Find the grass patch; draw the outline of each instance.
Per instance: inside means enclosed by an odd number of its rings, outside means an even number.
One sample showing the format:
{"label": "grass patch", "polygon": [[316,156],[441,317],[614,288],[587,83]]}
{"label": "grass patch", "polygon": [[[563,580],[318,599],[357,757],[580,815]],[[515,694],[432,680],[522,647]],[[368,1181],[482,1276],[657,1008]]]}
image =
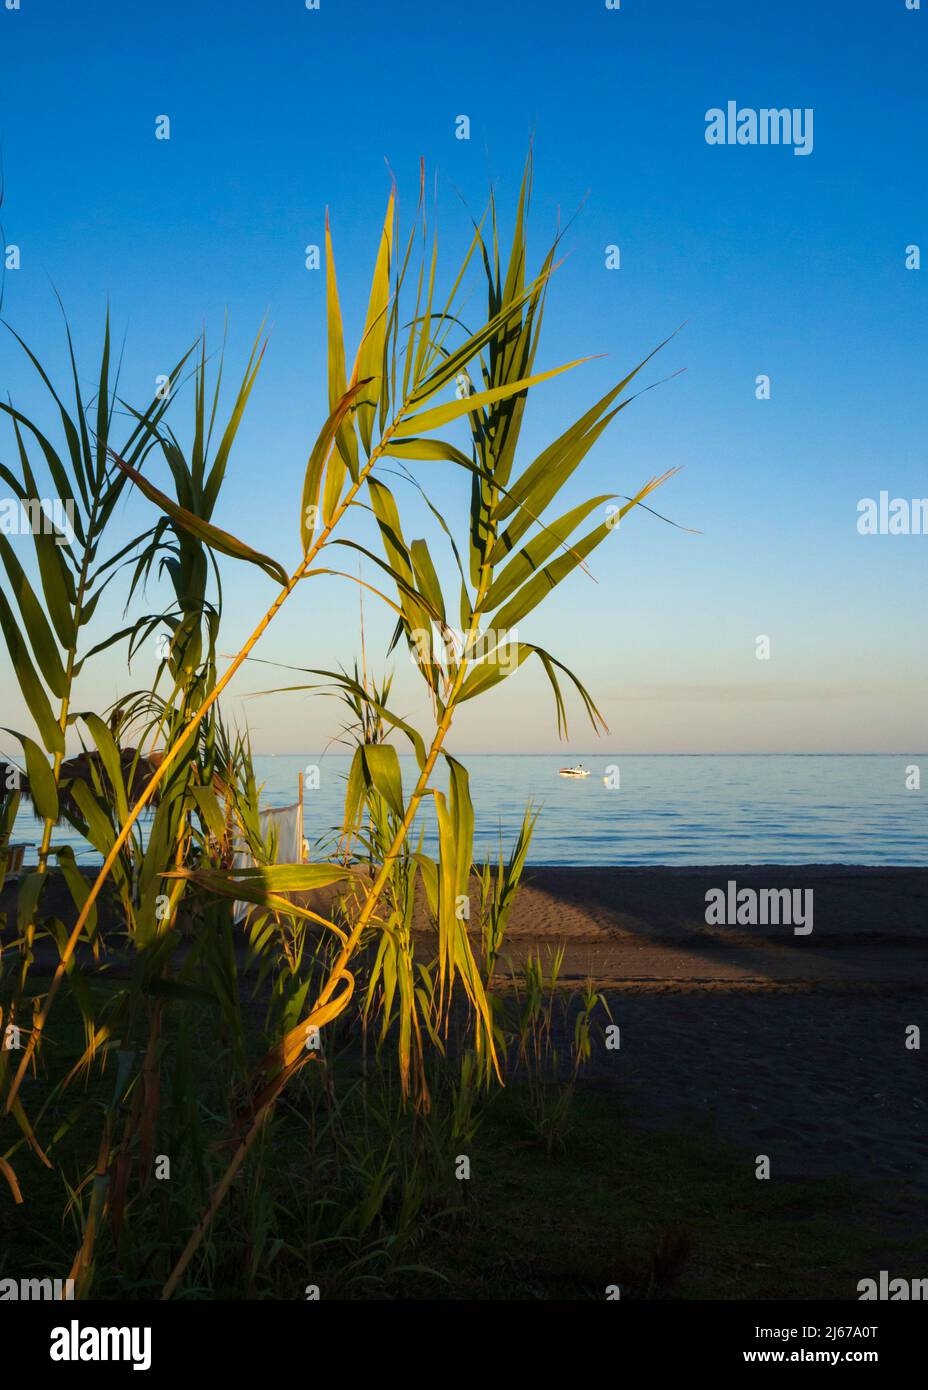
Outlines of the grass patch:
{"label": "grass patch", "polygon": [[718,1139],[709,1122],[645,1128],[615,1086],[589,1082],[579,1087],[566,1144],[549,1157],[521,1133],[517,1087],[494,1105],[475,1146],[472,1218],[448,1245],[447,1263],[455,1269],[455,1296],[494,1298],[604,1298],[607,1286],[619,1284],[622,1298],[747,1299],[856,1298],[856,1283],[873,1265],[876,1252],[897,1254],[902,1268],[916,1242],[886,1240],[882,1189],[875,1183],[849,1183],[846,1179],[757,1181],[751,1156]]}
{"label": "grass patch", "polygon": [[[623,1299],[854,1299],[857,1281],[873,1268],[911,1264],[916,1242],[889,1236],[888,1202],[898,1195],[881,1185],[837,1179],[756,1181],[752,1156],[719,1139],[708,1120],[653,1128],[629,1105],[620,1087],[598,1080],[580,1081],[565,1142],[548,1153],[527,1122],[525,1089],[516,1079],[491,1099],[472,1138],[424,1143],[421,1128],[392,1108],[389,1074],[364,1101],[357,1055],[348,1050],[333,1065],[337,1125],[316,1069],[282,1106],[246,1177],[239,1180],[185,1296],[224,1298],[304,1298],[306,1283],[317,1282],[322,1297],[465,1299],[604,1299],[607,1287],[618,1284]],[[112,1092],[113,1066],[51,1106],[40,1127],[45,1141],[68,1121],[77,1121],[49,1146],[56,1171],[47,1170],[22,1148],[13,1157],[26,1201],[17,1208],[5,1192],[0,1203],[0,1276],[65,1276],[81,1236],[75,1216],[61,1216],[68,1192],[94,1161],[102,1106]],[[186,1209],[157,1182],[131,1222],[134,1243],[128,1258],[103,1247],[95,1296],[151,1297],[189,1231]],[[62,1000],[45,1060],[57,1076],[79,1054],[84,1035],[72,1000]],[[27,1112],[35,1116],[49,1088],[43,1075],[23,1088]],[[454,1176],[460,1155],[471,1162],[468,1181]],[[159,1206],[161,1225],[144,1233]]]}

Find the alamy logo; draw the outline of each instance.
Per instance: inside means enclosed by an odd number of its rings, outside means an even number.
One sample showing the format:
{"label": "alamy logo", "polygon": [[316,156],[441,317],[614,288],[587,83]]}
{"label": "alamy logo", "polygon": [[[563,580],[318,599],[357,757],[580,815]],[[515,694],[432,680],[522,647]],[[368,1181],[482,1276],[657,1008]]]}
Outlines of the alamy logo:
{"label": "alamy logo", "polygon": [[24,1279],[2,1278],[0,1282],[0,1301],[48,1301],[73,1300],[75,1296],[74,1279],[48,1278],[30,1278]]}
{"label": "alamy logo", "polygon": [[866,1278],[859,1281],[857,1287],[860,1301],[871,1301],[875,1300],[888,1301],[928,1301],[928,1278],[908,1279],[899,1277],[891,1279],[887,1271],[881,1269],[878,1279]]}
{"label": "alamy logo", "polygon": [[77,1319],[72,1319],[68,1327],[62,1326],[52,1328],[49,1357],[54,1361],[132,1361],[134,1370],[148,1370],[151,1365],[151,1328],[125,1327],[81,1327]]}
{"label": "alamy logo", "polygon": [[792,926],[795,935],[809,935],[813,929],[813,889],[738,889],[736,881],[730,880],[724,888],[707,889],[705,919],[708,925],[746,926],[781,925]]}
{"label": "alamy logo", "polygon": [[887,490],[879,493],[879,498],[861,498],[857,504],[857,530],[860,535],[928,535],[928,498],[891,498]]}
{"label": "alamy logo", "polygon": [[711,145],[792,145],[794,155],[809,155],[813,149],[813,108],[739,108],[737,102],[729,100],[725,109],[711,108],[704,113],[707,126],[705,133],[706,142]]}
{"label": "alamy logo", "polygon": [[7,498],[0,498],[0,534],[10,535],[51,534],[59,546],[70,545],[75,537],[74,522],[75,504],[73,499],[47,498]]}

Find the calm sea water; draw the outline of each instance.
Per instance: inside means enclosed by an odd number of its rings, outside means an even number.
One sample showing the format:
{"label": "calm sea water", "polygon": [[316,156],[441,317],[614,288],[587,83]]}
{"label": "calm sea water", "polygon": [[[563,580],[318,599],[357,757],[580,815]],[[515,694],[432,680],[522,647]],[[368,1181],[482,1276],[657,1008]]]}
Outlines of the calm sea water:
{"label": "calm sea water", "polygon": [[[596,755],[473,755],[460,758],[469,769],[476,816],[475,850],[478,858],[496,853],[501,833],[507,854],[516,837],[526,803],[531,799],[541,808],[529,858],[536,863],[616,865],[738,863],[833,863],[919,866],[928,864],[928,755]],[[319,768],[319,788],[305,791],[304,833],[312,846],[339,825],[349,758],[347,754],[257,756],[256,765],[264,806],[284,805],[296,800],[299,771],[313,765]],[[71,843],[86,865],[99,858],[63,825],[55,831],[55,843]],[[15,839],[37,841],[40,830],[31,812],[20,812]],[[906,767],[915,762],[926,770],[926,785],[923,791],[905,790]],[[582,762],[593,774],[582,781],[560,778],[557,769],[564,763]],[[401,757],[405,789],[412,787],[417,770],[413,757]],[[422,812],[427,848],[435,849],[433,812]],[[609,768],[618,768],[619,787],[608,787],[603,779]]]}

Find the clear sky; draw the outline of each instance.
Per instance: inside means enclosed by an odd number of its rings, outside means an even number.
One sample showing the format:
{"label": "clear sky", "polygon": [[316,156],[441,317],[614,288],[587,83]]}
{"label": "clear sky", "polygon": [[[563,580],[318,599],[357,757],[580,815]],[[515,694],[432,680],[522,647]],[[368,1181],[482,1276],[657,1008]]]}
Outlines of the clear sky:
{"label": "clear sky", "polygon": [[[127,334],[123,391],[140,402],[205,324],[217,347],[229,314],[228,369],[240,366],[265,314],[271,340],[215,520],[291,566],[297,558],[299,492],[308,449],[326,412],[324,275],[304,268],[304,246],[320,242],[329,206],[347,330],[359,330],[392,168],[406,228],[414,207],[420,154],[436,182],[440,238],[450,267],[467,234],[466,206],[480,212],[491,179],[508,226],[529,138],[535,139],[534,249],[541,255],[555,223],[585,200],[549,299],[539,368],[593,352],[608,355],[536,392],[524,433],[522,464],[685,319],[645,380],[687,370],[634,404],[597,445],[564,499],[565,506],[601,491],[631,492],[652,473],[682,467],[654,504],[701,535],[686,534],[639,512],[591,558],[596,582],[578,573],[519,627],[583,675],[610,724],[609,748],[626,751],[917,751],[926,747],[925,579],[928,535],[859,536],[856,504],[867,496],[926,497],[928,202],[923,145],[927,102],[928,3],[910,11],[903,0],[624,0],[617,11],[596,0],[472,0],[462,7],[406,0],[323,0],[317,12],[298,0],[163,0],[150,5],[68,0],[4,0],[0,8],[0,131],[3,141],[5,243],[20,246],[21,268],[6,273],[4,315],[64,382],[63,329],[52,286],[61,292],[90,384],[107,300],[117,335]],[[355,586],[316,580],[295,598],[261,645],[264,657],[308,665],[349,664],[357,654]],[[463,710],[451,744],[461,751],[543,751],[557,746],[553,713],[541,673],[525,668],[493,695]],[[257,751],[315,750],[335,728],[335,706],[296,695],[243,703],[237,696],[271,682],[272,672],[245,669],[226,710],[251,722]],[[738,106],[813,109],[814,148],[707,144],[706,111]],[[228,566],[223,650],[232,652],[268,603],[275,586],[255,571]],[[131,678],[113,655],[84,680],[78,704],[99,709],[154,672],[155,652],[142,654]],[[12,338],[0,341],[0,388],[53,431],[53,418]],[[465,481],[444,465],[419,475],[438,504],[464,528]],[[0,670],[0,724],[24,721],[13,676]],[[420,711],[411,671],[398,661],[398,705]],[[368,650],[375,658],[393,624],[368,610]],[[128,536],[151,509],[133,497],[119,519]],[[584,752],[594,744],[574,705],[570,746]],[[906,246],[920,244],[925,269],[906,270]],[[171,140],[155,140],[157,116],[171,117]],[[620,246],[621,270],[606,269],[606,246]],[[755,398],[757,375],[770,376],[770,400]],[[182,397],[172,408],[176,430],[190,417]],[[471,139],[455,138],[457,116],[470,117]],[[770,637],[770,661],[755,657],[759,635]],[[0,457],[12,463],[11,435],[2,431]]]}

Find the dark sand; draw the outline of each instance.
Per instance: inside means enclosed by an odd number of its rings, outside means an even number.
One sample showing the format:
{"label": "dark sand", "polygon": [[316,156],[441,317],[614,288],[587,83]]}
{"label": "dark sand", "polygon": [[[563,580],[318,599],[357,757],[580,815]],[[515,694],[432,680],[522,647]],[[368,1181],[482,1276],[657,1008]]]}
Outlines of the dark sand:
{"label": "dark sand", "polygon": [[[514,913],[510,952],[514,965],[540,941],[565,944],[564,976],[596,979],[622,1032],[620,1050],[594,1052],[593,1074],[617,1083],[651,1119],[711,1118],[723,1135],[744,1150],[746,1163],[761,1153],[770,1157],[772,1178],[835,1176],[879,1181],[887,1211],[915,1238],[928,1227],[928,870],[847,868],[840,866],[724,866],[698,869],[533,869]],[[797,937],[789,926],[711,927],[704,922],[706,889],[724,886],[730,878],[740,887],[813,889],[813,932]],[[906,1048],[906,1028],[918,1024],[925,1039],[921,1051]]]}
{"label": "dark sand", "polygon": [[[530,869],[510,920],[509,939],[514,960],[541,941],[565,945],[564,974],[640,989],[671,990],[720,987],[764,990],[817,988],[846,989],[928,985],[928,869],[874,869],[837,866],[723,866],[699,868],[564,868],[539,866]],[[740,888],[810,889],[813,894],[812,932],[798,936],[788,925],[710,926],[705,922],[707,890],[724,887],[731,880]]]}
{"label": "dark sand", "polygon": [[[629,1096],[653,1122],[692,1114],[713,1118],[722,1134],[744,1149],[746,1163],[762,1152],[770,1156],[773,1176],[842,1176],[879,1179],[890,1211],[898,1209],[900,1221],[924,1232],[928,1175],[928,869],[867,869],[838,866],[727,866],[700,868],[568,868],[532,866],[512,912],[506,956],[516,973],[528,949],[566,946],[562,978],[572,984],[591,976],[606,996],[622,1036],[618,1052],[597,1050],[592,1069],[597,1081],[617,1083],[616,1104]],[[797,937],[789,926],[717,927],[705,923],[705,892],[732,879],[741,887],[814,889],[813,933]],[[905,1029],[918,1024],[926,1040],[920,1051],[906,1049]],[[67,898],[53,885],[58,915],[74,921]],[[15,921],[15,887],[6,887],[0,905]],[[324,911],[326,894],[318,894],[312,906]]]}

